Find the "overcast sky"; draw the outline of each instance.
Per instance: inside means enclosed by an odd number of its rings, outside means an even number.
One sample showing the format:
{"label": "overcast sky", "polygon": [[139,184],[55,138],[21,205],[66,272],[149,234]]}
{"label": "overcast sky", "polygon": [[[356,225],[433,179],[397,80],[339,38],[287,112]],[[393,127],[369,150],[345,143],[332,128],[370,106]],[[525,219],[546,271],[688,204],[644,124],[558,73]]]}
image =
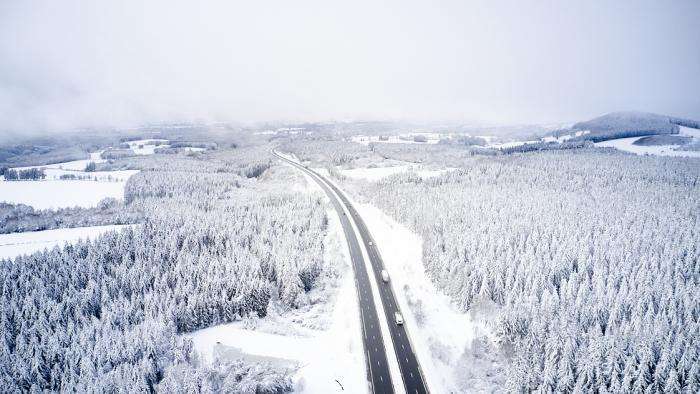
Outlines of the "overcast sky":
{"label": "overcast sky", "polygon": [[638,110],[700,118],[700,1],[361,1],[220,1],[52,1],[0,0],[0,130],[56,129],[92,126],[131,125],[150,121],[189,120],[222,121],[395,119],[507,123],[572,122],[616,110]]}

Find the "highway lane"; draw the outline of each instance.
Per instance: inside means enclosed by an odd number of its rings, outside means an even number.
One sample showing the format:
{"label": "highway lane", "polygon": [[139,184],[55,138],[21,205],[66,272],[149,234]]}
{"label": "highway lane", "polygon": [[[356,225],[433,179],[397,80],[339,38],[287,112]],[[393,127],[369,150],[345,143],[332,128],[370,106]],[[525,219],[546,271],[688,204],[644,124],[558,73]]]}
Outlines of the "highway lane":
{"label": "highway lane", "polygon": [[370,283],[360,245],[352,225],[341,204],[320,175],[272,151],[276,156],[311,176],[321,187],[328,196],[338,214],[347,240],[355,278],[356,289],[360,308],[361,323],[363,332],[363,344],[366,357],[368,377],[372,393],[394,393],[391,377],[377,311]]}
{"label": "highway lane", "polygon": [[395,324],[394,312],[400,311],[391,283],[391,277],[388,284],[383,282],[381,276],[381,271],[385,269],[384,264],[375,242],[361,217],[343,193],[332,183],[328,182],[330,186],[341,199],[353,218],[360,234],[372,265],[376,280],[379,286],[381,299],[384,306],[385,316],[389,324],[389,329],[406,391],[410,393],[422,394],[428,392],[421,369],[412,347],[406,326]]}
{"label": "highway lane", "polygon": [[[383,261],[374,241],[363,220],[343,193],[333,184],[314,171],[306,168],[297,163],[277,155],[280,157],[311,175],[324,189],[338,210],[338,202],[335,196],[326,188],[330,187],[341,200],[354,220],[368,254],[375,280],[377,284],[395,353],[397,358],[405,389],[409,393],[423,394],[428,392],[423,375],[411,344],[409,334],[405,325],[396,325],[394,313],[399,310],[398,304],[389,279],[389,283],[384,283],[381,277],[381,271],[385,269]],[[368,283],[360,282],[358,286],[358,293],[365,293],[372,298],[371,290]],[[356,244],[357,240],[351,225],[348,221],[348,229],[343,225],[347,237],[349,232],[351,236],[347,239],[353,238]],[[360,266],[354,269],[356,273],[361,272],[367,277],[365,268]],[[376,310],[374,306],[374,300],[372,300],[372,309],[376,320]],[[364,264],[361,253],[359,253],[358,263]],[[341,212],[341,218],[347,220]],[[374,392],[384,392],[379,389]],[[365,304],[361,300],[361,305]],[[355,262],[353,258],[353,266]]]}

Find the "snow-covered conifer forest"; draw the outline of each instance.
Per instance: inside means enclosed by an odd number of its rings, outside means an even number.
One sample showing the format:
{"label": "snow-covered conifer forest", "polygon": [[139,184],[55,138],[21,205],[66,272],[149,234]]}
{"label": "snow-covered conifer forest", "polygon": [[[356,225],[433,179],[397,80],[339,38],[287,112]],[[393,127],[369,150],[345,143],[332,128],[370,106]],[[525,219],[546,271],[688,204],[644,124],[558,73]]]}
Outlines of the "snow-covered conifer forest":
{"label": "snow-covered conifer forest", "polygon": [[[149,157],[127,165],[144,170],[129,179],[125,194],[126,207],[141,215],[137,227],[107,234],[96,239],[0,262],[0,283],[2,335],[0,358],[0,386],[4,392],[48,391],[109,392],[122,390],[135,391],[191,392],[195,388],[229,392],[260,392],[290,389],[291,382],[285,372],[255,364],[236,362],[207,367],[198,364],[190,342],[178,335],[250,315],[265,316],[271,298],[279,299],[285,306],[296,307],[319,276],[324,248],[322,242],[327,229],[326,211],[319,195],[297,194],[287,190],[290,181],[280,178],[265,186],[255,178],[270,166],[269,149],[243,149],[206,159],[185,156]],[[45,212],[26,212],[13,207],[14,217],[38,216],[31,223],[49,215]]]}
{"label": "snow-covered conifer forest", "polygon": [[0,393],[460,394],[465,393],[700,393],[700,0],[432,1],[170,1],[0,0]]}
{"label": "snow-covered conifer forest", "polygon": [[[113,137],[79,160],[49,165],[53,180],[2,180],[1,187],[88,184],[101,187],[119,178],[124,192],[91,205],[38,208],[24,202],[0,203],[0,248],[14,246],[1,237],[35,233],[42,240],[58,230],[112,226],[89,239],[48,243],[50,249],[31,248],[0,261],[0,387],[7,392],[51,391],[228,392],[321,392],[338,384],[366,386],[361,320],[342,228],[325,195],[297,170],[275,158],[272,149],[288,154],[332,180],[355,202],[382,255],[425,378],[432,392],[699,392],[700,383],[700,158],[626,153],[558,129],[536,140],[524,133],[526,143],[454,133],[391,133],[385,125],[373,136],[368,125],[341,125],[242,131],[233,139],[197,131],[170,141]],[[660,133],[631,146],[653,147],[680,139],[688,146],[698,143],[697,130],[679,126],[679,136]],[[97,157],[116,143],[131,153],[106,160]],[[11,159],[43,170],[43,155],[28,163],[15,156]],[[92,179],[61,179],[65,175],[85,176],[88,163]],[[279,341],[290,349],[276,349],[264,341]],[[318,378],[330,380],[323,390],[317,389]],[[357,126],[367,135],[352,135]]]}
{"label": "snow-covered conifer forest", "polygon": [[427,274],[464,312],[476,307],[493,310],[491,325],[503,350],[511,358],[507,368],[507,391],[580,392],[698,392],[700,388],[700,166],[699,160],[641,157],[598,150],[585,149],[470,159],[460,168],[440,176],[425,179],[413,174],[395,175],[375,183],[360,184],[358,195],[416,231],[424,239],[423,260]]}

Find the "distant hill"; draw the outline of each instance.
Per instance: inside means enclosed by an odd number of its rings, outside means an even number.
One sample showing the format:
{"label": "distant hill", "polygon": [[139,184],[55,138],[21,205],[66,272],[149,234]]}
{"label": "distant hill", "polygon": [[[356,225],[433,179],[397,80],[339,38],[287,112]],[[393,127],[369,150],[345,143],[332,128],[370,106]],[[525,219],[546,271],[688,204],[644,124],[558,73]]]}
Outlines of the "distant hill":
{"label": "distant hill", "polygon": [[671,117],[669,118],[671,122],[677,125],[691,128],[700,129],[700,122],[698,121],[687,119],[681,118]]}
{"label": "distant hill", "polygon": [[619,138],[663,134],[677,134],[679,131],[678,120],[685,121],[681,119],[673,118],[668,116],[641,112],[614,112],[595,118],[591,120],[577,123],[572,126],[572,130],[589,131],[591,132],[582,137],[595,142]]}

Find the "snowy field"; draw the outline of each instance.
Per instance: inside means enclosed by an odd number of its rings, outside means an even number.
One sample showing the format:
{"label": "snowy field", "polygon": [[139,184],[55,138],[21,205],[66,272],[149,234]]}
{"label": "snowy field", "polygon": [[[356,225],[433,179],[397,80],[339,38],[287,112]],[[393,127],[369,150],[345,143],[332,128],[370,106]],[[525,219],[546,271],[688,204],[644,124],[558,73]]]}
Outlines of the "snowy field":
{"label": "snowy field", "polygon": [[679,127],[680,130],[678,135],[691,137],[697,140],[700,140],[700,129],[691,128],[682,126]]}
{"label": "snowy field", "polygon": [[155,149],[159,147],[169,147],[169,145],[165,144],[169,140],[159,139],[145,139],[141,140],[136,140],[127,142],[131,150],[133,150],[135,154],[140,155],[149,155],[154,154]]}
{"label": "snowy field", "polygon": [[183,147],[179,149],[181,149],[188,152],[202,152],[207,150],[205,148],[195,147]]}
{"label": "snowy field", "polygon": [[137,170],[114,171],[100,171],[86,172],[85,169],[88,164],[92,162],[98,164],[106,161],[100,157],[102,151],[90,153],[90,159],[79,160],[67,162],[50,164],[48,165],[23,167],[15,168],[18,170],[24,170],[34,168],[43,169],[47,180],[59,180],[61,176],[68,175],[72,175],[79,178],[88,178],[102,182],[117,181],[125,182],[131,176],[138,172]]}
{"label": "snowy field", "polygon": [[106,161],[103,159],[101,159],[101,155],[102,151],[89,153],[91,154],[89,159],[78,160],[66,162],[37,166],[19,167],[14,169],[20,170],[24,170],[34,168],[42,168],[47,170],[51,169],[52,170],[79,171],[83,171],[87,165],[91,162],[100,163]]}
{"label": "snowy field", "polygon": [[61,180],[61,176],[71,175],[83,179],[87,179],[100,182],[125,182],[127,179],[139,171],[137,170],[107,171],[98,171],[90,172],[74,170],[68,170],[57,168],[45,168],[44,171],[47,180]]}
{"label": "snowy field", "polygon": [[540,141],[545,142],[564,142],[576,137],[580,137],[587,134],[591,134],[589,130],[580,130],[575,132],[571,134],[567,134],[558,136],[548,136],[541,139]]}
{"label": "snowy field", "polygon": [[[370,143],[389,143],[412,144],[436,144],[443,138],[451,138],[453,134],[427,133],[410,133],[410,134],[386,136],[387,137],[373,136],[359,135],[351,137],[351,141],[367,145]],[[417,140],[413,139],[417,136]]]}
{"label": "snowy field", "polygon": [[94,207],[103,199],[109,197],[124,200],[124,189],[126,181],[106,182],[101,182],[85,180],[46,180],[42,181],[0,181],[0,202],[19,203],[29,205],[36,209],[52,209],[70,207]]}
{"label": "snowy field", "polygon": [[17,167],[16,170],[25,170],[34,168],[43,169],[47,180],[60,180],[61,176],[70,175],[80,178],[86,178],[103,182],[117,181],[121,181],[125,182],[131,176],[138,172],[134,170],[118,171],[100,171],[86,172],[85,169],[89,163],[101,163],[106,161],[100,157],[102,151],[90,153],[90,159],[87,159],[37,166]]}
{"label": "snowy field", "polygon": [[[129,178],[139,171],[135,170],[85,172],[85,167],[91,162],[99,163],[106,161],[100,158],[101,151],[90,153],[90,159],[72,161],[41,166],[21,167],[16,169],[23,170],[34,168],[43,168],[46,175],[46,180],[30,181],[0,181],[0,202],[28,204],[36,209],[53,209],[69,207],[95,207],[103,198],[115,198],[123,201],[125,184]],[[59,178],[65,175],[71,175],[80,179],[64,180]]]}
{"label": "snowy field", "polygon": [[281,332],[290,329],[283,324],[277,325],[273,322],[262,322],[253,329],[246,328],[247,321],[237,322],[204,329],[187,335],[193,342],[195,349],[204,362],[210,363],[214,357],[242,358],[251,361],[268,361],[275,365],[297,370],[294,375],[296,392],[320,394],[337,392],[352,393],[367,393],[368,389],[364,369],[363,347],[360,338],[359,320],[357,316],[358,309],[352,274],[348,269],[337,295],[335,307],[332,316],[333,323],[328,330],[306,330],[306,336],[272,333],[276,331]]}
{"label": "snowy field", "polygon": [[[172,145],[168,144],[169,140],[161,139],[144,139],[140,140],[136,140],[127,142],[131,150],[137,155],[150,155],[155,154],[155,149],[160,148],[168,148]],[[179,148],[183,151],[192,152],[201,152],[206,150],[205,148],[197,147],[192,147],[188,146]]]}
{"label": "snowy field", "polygon": [[[192,339],[196,351],[204,363],[211,363],[215,359],[243,359],[250,362],[268,362],[280,368],[287,368],[293,371],[295,392],[317,394],[336,393],[368,393],[368,386],[365,374],[365,365],[355,285],[346,242],[337,214],[329,210],[329,232],[324,243],[326,248],[324,259],[327,265],[322,283],[316,286],[308,295],[309,304],[296,310],[289,310],[273,303],[264,319],[253,318],[199,330],[184,336]],[[289,167],[289,175],[299,177],[300,183],[299,192],[306,193],[320,191],[312,180]]]}
{"label": "snowy field", "polygon": [[[641,155],[675,156],[676,157],[700,157],[700,151],[686,151],[677,149],[679,146],[671,145],[643,146],[633,144],[638,140],[645,137],[630,137],[600,142],[595,144],[598,147],[611,147],[619,150]],[[700,140],[700,130],[684,127],[680,127],[680,131],[678,135],[692,137],[692,143],[698,143]]]}
{"label": "snowy field", "polygon": [[532,144],[545,143],[556,142],[560,143],[568,141],[574,138],[583,136],[591,132],[587,130],[582,131],[577,131],[570,134],[561,135],[557,137],[555,136],[547,136],[536,140],[518,141],[511,141],[499,143],[493,143],[493,139],[489,139],[489,144],[486,145],[486,148],[497,149],[504,149],[513,148],[525,145]]}
{"label": "snowy field", "polygon": [[75,228],[59,229],[31,232],[4,234],[0,234],[0,259],[5,258],[13,258],[21,255],[30,254],[47,248],[51,248],[82,239],[91,238],[95,238],[108,231],[117,230],[131,225],[107,225],[105,226],[81,227]]}
{"label": "snowy field", "polygon": [[501,143],[496,143],[490,144],[486,146],[487,148],[498,149],[504,149],[517,147],[529,144],[533,144],[541,142],[539,140],[537,141],[531,140],[529,141],[512,141]]}

